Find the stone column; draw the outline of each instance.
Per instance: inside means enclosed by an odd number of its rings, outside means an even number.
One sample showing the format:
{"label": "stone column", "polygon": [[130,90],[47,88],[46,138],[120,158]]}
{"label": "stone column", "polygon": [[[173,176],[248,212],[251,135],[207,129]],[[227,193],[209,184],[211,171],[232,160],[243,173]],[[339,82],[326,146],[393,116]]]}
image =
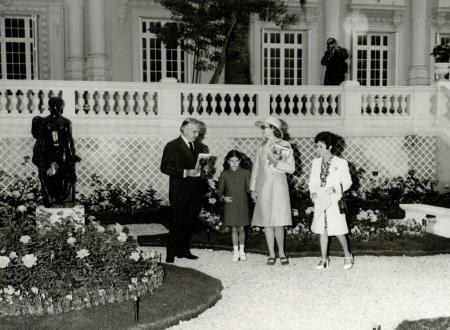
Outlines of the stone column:
{"label": "stone column", "polygon": [[325,27],[324,31],[325,35],[325,40],[331,37],[336,39],[341,46],[343,45],[343,40],[340,40],[340,0],[324,0],[324,7]]}
{"label": "stone column", "polygon": [[87,80],[108,80],[107,57],[106,53],[105,24],[105,0],[87,0],[87,9],[88,41],[88,45],[86,69],[86,76]]}
{"label": "stone column", "polygon": [[83,0],[66,0],[65,6],[66,10],[66,16],[68,32],[67,57],[65,71],[65,80],[83,80],[84,62],[84,37],[83,19],[84,15],[83,10]]}
{"label": "stone column", "polygon": [[410,85],[429,85],[429,74],[427,62],[428,58],[427,53],[427,27],[426,23],[427,15],[427,2],[422,0],[411,0],[411,38],[412,42],[410,44],[411,63],[409,77]]}

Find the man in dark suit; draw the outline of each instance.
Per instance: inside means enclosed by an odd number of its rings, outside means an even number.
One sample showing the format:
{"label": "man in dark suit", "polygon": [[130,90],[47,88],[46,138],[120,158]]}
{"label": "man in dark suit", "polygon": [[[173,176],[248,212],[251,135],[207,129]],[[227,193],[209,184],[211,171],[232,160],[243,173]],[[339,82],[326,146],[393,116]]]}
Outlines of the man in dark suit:
{"label": "man in dark suit", "polygon": [[172,217],[167,244],[166,262],[173,264],[175,257],[182,258],[195,259],[199,258],[190,252],[190,240],[194,224],[198,217],[201,206],[201,199],[204,192],[205,183],[204,179],[200,177],[200,172],[195,167],[198,154],[208,152],[208,147],[197,140],[200,129],[200,121],[193,118],[187,118],[183,122],[180,128],[181,134],[178,138],[168,142],[164,149],[160,168],[162,173],[169,175],[169,199]]}
{"label": "man in dark suit", "polygon": [[348,53],[346,49],[338,46],[336,39],[332,38],[327,38],[327,48],[321,61],[322,65],[326,66],[325,76],[324,81],[324,85],[340,85],[345,79],[345,75],[347,71],[348,67],[346,60],[348,57]]}

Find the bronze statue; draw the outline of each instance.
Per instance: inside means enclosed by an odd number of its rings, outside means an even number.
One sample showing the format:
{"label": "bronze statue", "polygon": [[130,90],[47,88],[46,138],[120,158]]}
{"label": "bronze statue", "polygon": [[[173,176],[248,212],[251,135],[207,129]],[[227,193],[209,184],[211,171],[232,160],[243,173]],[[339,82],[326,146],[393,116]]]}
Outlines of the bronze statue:
{"label": "bronze statue", "polygon": [[34,117],[32,121],[32,134],[36,141],[33,150],[32,162],[38,167],[39,178],[41,183],[41,190],[44,207],[72,207],[75,203],[75,185],[76,179],[75,164],[81,160],[75,153],[74,143],[72,135],[72,129],[70,120],[62,116],[64,105],[64,101],[59,97],[51,97],[48,102],[49,109],[51,114],[45,118],[38,116]]}

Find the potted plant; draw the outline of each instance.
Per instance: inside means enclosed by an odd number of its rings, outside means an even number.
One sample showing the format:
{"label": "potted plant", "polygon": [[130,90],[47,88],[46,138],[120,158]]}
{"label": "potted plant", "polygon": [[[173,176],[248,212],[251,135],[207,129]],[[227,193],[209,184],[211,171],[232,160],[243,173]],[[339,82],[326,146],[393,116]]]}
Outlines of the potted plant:
{"label": "potted plant", "polygon": [[444,79],[445,77],[449,72],[450,50],[450,44],[439,44],[434,47],[432,52],[429,54],[434,57],[435,65],[435,73],[437,77],[437,79]]}

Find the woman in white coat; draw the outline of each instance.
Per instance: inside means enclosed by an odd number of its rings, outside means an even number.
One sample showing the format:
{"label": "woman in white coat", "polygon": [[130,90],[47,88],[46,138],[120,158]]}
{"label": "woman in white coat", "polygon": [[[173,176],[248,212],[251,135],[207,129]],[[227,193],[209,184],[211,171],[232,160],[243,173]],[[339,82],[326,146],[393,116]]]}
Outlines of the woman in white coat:
{"label": "woman in white coat", "polygon": [[263,227],[269,252],[269,257],[267,261],[267,265],[274,265],[276,261],[276,257],[274,249],[275,239],[278,246],[278,253],[281,265],[287,265],[289,261],[284,252],[284,226],[291,226],[292,224],[290,200],[286,174],[295,172],[295,164],[292,149],[289,142],[282,140],[281,122],[277,119],[273,117],[269,117],[263,122],[257,122],[254,124],[262,129],[262,134],[265,139],[257,148],[256,157],[253,166],[251,175],[250,186],[251,196],[256,203],[252,220],[252,225]]}
{"label": "woman in white coat", "polygon": [[339,206],[339,201],[343,196],[343,192],[350,188],[352,182],[347,161],[332,154],[332,150],[336,144],[336,136],[329,132],[321,132],[315,138],[315,143],[320,157],[313,160],[309,182],[310,195],[314,203],[314,217],[311,228],[313,232],[320,235],[321,259],[319,263],[315,268],[320,269],[327,267],[329,263],[329,257],[327,256],[329,236],[336,236],[340,243],[344,252],[344,269],[350,269],[353,265],[353,257],[349,250],[348,243],[345,236],[348,232],[348,228],[345,213],[341,213]]}

